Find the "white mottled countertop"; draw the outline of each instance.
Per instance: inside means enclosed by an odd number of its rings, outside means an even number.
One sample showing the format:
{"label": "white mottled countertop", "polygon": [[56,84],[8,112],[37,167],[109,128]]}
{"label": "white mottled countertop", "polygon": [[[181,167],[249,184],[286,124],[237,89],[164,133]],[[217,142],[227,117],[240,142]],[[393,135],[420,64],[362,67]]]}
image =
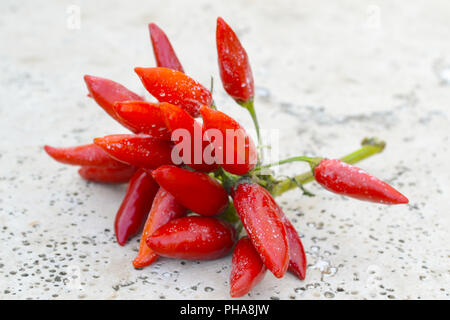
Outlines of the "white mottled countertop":
{"label": "white mottled countertop", "polygon": [[[0,133],[0,299],[228,299],[231,256],[215,261],[186,261],[163,259],[142,270],[135,270],[131,263],[138,247],[138,237],[121,248],[115,241],[113,229],[114,216],[127,185],[110,186],[88,183],[78,176],[76,168],[56,163],[45,154],[42,145],[67,146],[92,142],[93,137],[125,131],[88,98],[82,76],[87,73],[119,81],[141,95],[146,93],[132,69],[136,66],[155,66],[147,28],[148,22],[155,22],[167,32],[187,73],[208,87],[211,75],[216,80],[214,102],[246,126],[252,127],[249,116],[226,95],[219,82],[215,44],[215,19],[220,15],[236,30],[250,57],[257,88],[256,105],[262,125],[280,132],[281,156],[311,154],[338,157],[356,149],[364,136],[376,136],[388,142],[384,152],[360,163],[361,167],[392,184],[411,199],[409,205],[385,206],[345,199],[312,185],[307,187],[317,195],[309,198],[294,190],[282,196],[279,202],[302,236],[309,264],[307,279],[300,281],[290,274],[279,280],[270,274],[245,298],[270,299],[450,299],[450,154],[449,150],[450,60],[450,4],[446,1],[277,1],[79,1],[47,1],[43,2],[2,0],[0,4]],[[282,174],[301,172],[308,167],[299,164],[286,167]]]}

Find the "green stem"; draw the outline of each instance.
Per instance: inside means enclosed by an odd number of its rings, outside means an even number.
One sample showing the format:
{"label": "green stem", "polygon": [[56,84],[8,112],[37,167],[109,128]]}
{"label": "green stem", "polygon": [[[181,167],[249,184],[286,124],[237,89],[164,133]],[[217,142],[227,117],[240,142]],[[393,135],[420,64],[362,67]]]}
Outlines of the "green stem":
{"label": "green stem", "polygon": [[307,162],[313,167],[317,165],[322,159],[322,158],[302,156],[298,156],[289,158],[276,162],[260,166],[254,169],[256,172],[266,168],[269,168],[275,166],[293,162],[304,161],[302,162]]}
{"label": "green stem", "polygon": [[[385,142],[377,139],[378,138],[365,138],[362,142],[362,147],[354,152],[351,153],[339,159],[342,161],[350,164],[354,164],[375,154],[382,152],[385,146]],[[270,191],[275,196],[280,195],[290,190],[298,187],[298,184],[303,185],[314,180],[314,177],[312,171],[308,171],[292,178],[288,178],[280,181],[274,184]],[[290,159],[286,159],[285,161]]]}
{"label": "green stem", "polygon": [[258,144],[261,146],[262,145],[262,141],[260,133],[260,129],[256,113],[254,107],[254,105],[253,100],[248,100],[250,101],[239,103],[239,104],[248,110],[250,114],[252,119],[255,126],[256,131],[258,140]]}

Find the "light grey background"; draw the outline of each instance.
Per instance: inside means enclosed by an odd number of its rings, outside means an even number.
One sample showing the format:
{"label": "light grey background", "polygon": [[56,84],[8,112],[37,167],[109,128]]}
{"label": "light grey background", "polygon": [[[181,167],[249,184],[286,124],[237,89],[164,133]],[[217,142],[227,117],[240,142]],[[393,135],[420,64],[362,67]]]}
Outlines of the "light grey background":
{"label": "light grey background", "polygon": [[[278,280],[269,273],[247,298],[270,299],[448,299],[450,293],[449,136],[450,74],[450,6],[448,1],[124,1],[2,1],[0,5],[0,230],[0,298],[181,299],[187,298],[227,299],[231,256],[216,261],[202,262],[161,259],[154,265],[139,271],[133,269],[131,262],[136,253],[138,238],[121,248],[114,241],[113,220],[126,186],[107,186],[87,183],[79,178],[74,167],[64,166],[51,160],[42,150],[42,145],[66,146],[89,143],[93,137],[125,131],[88,98],[82,75],[88,74],[106,77],[120,82],[140,94],[146,94],[133,70],[134,66],[155,66],[147,28],[148,22],[155,22],[167,32],[187,73],[208,87],[212,75],[215,80],[214,98],[218,106],[250,129],[251,121],[247,114],[224,93],[218,77],[215,46],[215,19],[220,15],[234,28],[249,54],[257,87],[256,105],[263,128],[279,130],[281,156],[309,154],[337,157],[356,149],[364,136],[377,136],[387,141],[387,147],[383,153],[361,163],[361,167],[392,184],[409,197],[410,205],[388,207],[341,198],[311,184],[310,189],[317,197],[307,199],[297,190],[280,197],[281,205],[302,235],[309,263],[307,278],[302,282],[289,274]],[[290,165],[281,174],[293,174],[307,169],[306,165]]]}

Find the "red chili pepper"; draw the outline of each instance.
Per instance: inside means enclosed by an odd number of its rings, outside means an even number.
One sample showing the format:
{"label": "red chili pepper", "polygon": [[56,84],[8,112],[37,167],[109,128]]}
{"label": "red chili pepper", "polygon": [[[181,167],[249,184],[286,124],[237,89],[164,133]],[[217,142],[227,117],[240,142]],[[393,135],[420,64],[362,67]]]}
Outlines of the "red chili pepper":
{"label": "red chili pepper", "polygon": [[141,229],[152,205],[152,202],[159,188],[159,187],[152,177],[151,174],[143,169],[139,169],[133,176],[129,183],[125,196],[115,218],[115,233],[118,244],[123,246],[129,238],[138,233]]}
{"label": "red chili pepper", "polygon": [[134,174],[136,172],[137,168],[133,166],[126,166],[119,168],[112,168],[92,167],[84,166],[79,169],[78,173],[81,177],[86,180],[98,183],[102,183],[115,184],[128,182]]}
{"label": "red chili pepper", "polygon": [[[215,153],[216,163],[220,164],[224,169],[232,174],[241,175],[245,174],[254,168],[257,162],[257,152],[256,147],[252,139],[245,131],[241,125],[233,119],[224,113],[210,108],[202,107],[200,111],[203,119],[203,125],[209,140],[213,144]],[[220,137],[215,137],[216,133],[220,133]]]}
{"label": "red chili pepper", "polygon": [[295,228],[289,220],[280,209],[281,221],[283,222],[287,235],[289,246],[289,265],[288,270],[292,273],[296,275],[302,280],[304,280],[306,275],[307,264],[306,255],[300,238]]}
{"label": "red chili pepper", "polygon": [[[201,124],[196,121],[188,112],[177,106],[166,103],[161,103],[161,109],[166,125],[172,133],[172,137],[175,138],[177,133],[184,134],[174,141],[176,148],[181,148],[177,151],[182,152],[181,156],[184,163],[190,167],[198,171],[207,172],[215,171],[218,167],[215,161],[214,157],[205,160],[203,155],[205,150],[211,144],[207,141],[203,141],[203,137],[204,131]],[[187,142],[190,149],[186,150],[182,149],[182,146],[186,146]],[[185,132],[177,131],[181,129],[187,130]],[[212,163],[206,163],[211,159]]]}
{"label": "red chili pepper", "polygon": [[205,260],[216,259],[224,256],[232,249],[235,239],[236,233],[233,227],[226,222],[216,218],[208,217],[190,216],[188,217],[183,217],[172,220],[155,231],[147,240],[147,245],[159,255],[164,257],[195,260]]}
{"label": "red chili pepper", "polygon": [[181,107],[194,117],[198,117],[201,105],[205,105],[210,106],[212,102],[212,96],[209,90],[208,90],[199,83],[181,72],[172,69],[156,67],[154,68],[142,68],[138,67],[134,71],[137,73],[146,89],[160,102],[167,102]]}
{"label": "red chili pepper", "polygon": [[102,148],[113,158],[119,161],[140,167],[153,169],[165,164],[172,164],[171,153],[173,146],[171,142],[156,140],[151,136],[143,134],[136,135],[130,134],[118,134],[94,139],[94,143]]}
{"label": "red chili pepper", "polygon": [[352,197],[361,200],[375,202],[385,204],[405,204],[409,202],[407,198],[388,184],[372,176],[363,170],[354,166],[345,163],[336,159],[331,160],[325,159],[320,162],[314,169],[314,174],[316,181],[326,189],[332,192],[346,196]]}
{"label": "red chili pepper", "polygon": [[218,181],[204,173],[200,172],[195,172],[169,165],[165,165],[160,167],[152,172],[154,178],[158,183],[162,187],[172,194],[180,204],[196,213],[206,216],[211,216],[222,212],[228,206],[228,195],[224,187]]}
{"label": "red chili pepper", "polygon": [[287,235],[284,225],[280,218],[279,213],[280,208],[267,190],[257,184],[244,182],[234,188],[232,195],[235,207],[238,214],[247,233],[260,257],[266,266],[276,277],[281,278],[285,273],[288,267],[289,261],[289,247]]}
{"label": "red chili pepper", "polygon": [[110,116],[123,125],[132,131],[137,133],[133,127],[128,127],[126,123],[121,122],[121,119],[117,115],[114,109],[114,104],[117,102],[127,101],[129,100],[140,101],[144,100],[142,97],[129,90],[122,85],[118,83],[108,79],[87,75],[83,76],[89,91],[89,96],[93,98]]}
{"label": "red chili pepper", "polygon": [[229,26],[220,16],[217,20],[216,37],[216,41],[220,74],[224,88],[229,95],[239,103],[241,103],[253,100],[254,94],[254,85],[252,72],[247,54],[233,30]]}
{"label": "red chili pepper", "polygon": [[172,195],[162,188],[160,188],[153,201],[152,206],[144,227],[144,230],[141,237],[139,251],[137,257],[134,259],[133,264],[135,268],[141,268],[152,264],[158,257],[158,255],[146,245],[146,239],[153,234],[153,232],[170,221],[177,218],[187,215],[187,210],[179,204]]}
{"label": "red chili pepper", "polygon": [[257,251],[256,251],[248,237],[244,237],[239,240],[234,249],[232,260],[232,268],[230,278],[230,293],[231,297],[241,297],[248,293],[251,289],[263,279],[265,274],[266,268]]}
{"label": "red chili pepper", "polygon": [[172,46],[168,38],[164,32],[154,23],[149,23],[149,30],[153,49],[156,62],[158,67],[162,67],[176,70],[184,73],[183,67],[178,59]]}
{"label": "red chili pepper", "polygon": [[127,101],[116,103],[114,107],[117,115],[121,120],[125,124],[136,132],[148,134],[155,138],[163,140],[170,140],[170,133],[165,124],[159,104],[142,101]]}
{"label": "red chili pepper", "polygon": [[43,147],[47,154],[57,161],[65,164],[95,167],[123,168],[128,166],[114,159],[100,147],[94,144],[87,144],[78,146],[62,148],[56,148],[46,145]]}

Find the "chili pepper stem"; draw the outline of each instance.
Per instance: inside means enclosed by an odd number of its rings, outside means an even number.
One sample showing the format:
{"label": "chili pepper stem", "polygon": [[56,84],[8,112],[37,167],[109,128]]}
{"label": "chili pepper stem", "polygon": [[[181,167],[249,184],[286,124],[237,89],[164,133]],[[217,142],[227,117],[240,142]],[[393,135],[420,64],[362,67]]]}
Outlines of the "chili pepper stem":
{"label": "chili pepper stem", "polygon": [[[386,143],[376,138],[365,138],[362,142],[362,147],[354,152],[344,156],[340,160],[349,164],[353,164],[358,162],[383,151],[385,147]],[[274,184],[270,191],[273,196],[278,196],[292,189],[297,188],[298,184],[303,185],[314,180],[313,171],[308,171],[292,178],[288,178],[280,181]]]}
{"label": "chili pepper stem", "polygon": [[256,113],[254,108],[254,104],[253,100],[249,100],[249,101],[239,103],[240,105],[248,110],[250,114],[252,119],[255,126],[256,131],[258,140],[258,145],[262,146],[262,141],[260,133],[260,129]]}
{"label": "chili pepper stem", "polygon": [[293,157],[269,164],[268,164],[255,168],[254,171],[259,171],[263,169],[268,168],[275,166],[293,162],[301,161],[304,162],[308,162],[312,168],[313,168],[318,165],[318,163],[323,159],[319,157],[313,157],[315,158],[304,156],[295,156],[297,157]]}

